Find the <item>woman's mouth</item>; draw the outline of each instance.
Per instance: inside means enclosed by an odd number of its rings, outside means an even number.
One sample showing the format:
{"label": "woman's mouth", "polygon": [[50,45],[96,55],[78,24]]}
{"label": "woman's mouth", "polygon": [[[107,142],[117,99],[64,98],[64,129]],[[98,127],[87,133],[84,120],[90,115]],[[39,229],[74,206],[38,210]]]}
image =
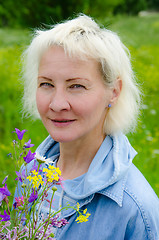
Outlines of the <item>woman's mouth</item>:
{"label": "woman's mouth", "polygon": [[63,127],[71,125],[75,120],[76,119],[53,119],[51,120],[56,127]]}

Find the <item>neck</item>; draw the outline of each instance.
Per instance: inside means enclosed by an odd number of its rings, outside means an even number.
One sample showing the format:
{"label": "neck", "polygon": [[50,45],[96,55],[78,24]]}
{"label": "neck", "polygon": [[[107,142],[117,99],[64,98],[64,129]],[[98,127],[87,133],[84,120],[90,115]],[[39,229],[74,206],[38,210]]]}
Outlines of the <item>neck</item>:
{"label": "neck", "polygon": [[57,164],[57,167],[59,167],[62,173],[62,177],[66,180],[67,179],[72,179],[77,177],[87,172],[90,165],[99,148],[103,141],[105,137],[104,133],[99,135],[97,132],[96,137],[94,136],[93,141],[91,136],[84,137],[75,141],[64,143],[60,143],[60,157]]}

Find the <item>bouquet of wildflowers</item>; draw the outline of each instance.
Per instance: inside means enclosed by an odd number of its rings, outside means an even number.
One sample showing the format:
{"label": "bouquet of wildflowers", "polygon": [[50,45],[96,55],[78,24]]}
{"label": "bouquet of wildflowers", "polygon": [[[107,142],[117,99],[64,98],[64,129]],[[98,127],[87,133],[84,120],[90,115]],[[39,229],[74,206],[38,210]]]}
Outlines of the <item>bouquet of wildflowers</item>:
{"label": "bouquet of wildflowers", "polygon": [[[43,157],[31,152],[30,148],[34,146],[31,142],[31,138],[28,142],[24,142],[23,136],[26,130],[19,131],[16,127],[14,133],[16,134],[17,140],[13,140],[14,153],[10,154],[12,159],[16,160],[17,166],[21,169],[18,171],[16,171],[17,178],[15,179],[20,185],[20,192],[18,192],[18,197],[15,197],[11,209],[10,208],[9,197],[11,194],[7,186],[7,180],[8,176],[4,178],[2,183],[2,187],[0,187],[0,239],[11,239],[15,240],[20,239],[24,240],[31,239],[54,239],[54,235],[52,231],[53,227],[61,227],[69,223],[64,219],[60,219],[60,212],[69,208],[73,208],[79,214],[76,220],[78,224],[79,223],[88,221],[89,214],[86,208],[82,213],[79,209],[79,204],[77,203],[76,207],[66,206],[57,211],[52,211],[51,207],[54,199],[54,195],[56,190],[57,190],[56,185],[62,185],[62,180],[61,173],[60,169],[48,164],[48,168],[42,168],[42,164],[48,160]],[[46,219],[39,220],[38,216],[41,206],[44,201],[47,201],[49,205],[49,213]],[[50,188],[52,190],[52,194],[51,199],[48,199],[48,191]],[[29,171],[27,165],[34,161],[30,170]],[[21,164],[23,166],[20,168]]]}

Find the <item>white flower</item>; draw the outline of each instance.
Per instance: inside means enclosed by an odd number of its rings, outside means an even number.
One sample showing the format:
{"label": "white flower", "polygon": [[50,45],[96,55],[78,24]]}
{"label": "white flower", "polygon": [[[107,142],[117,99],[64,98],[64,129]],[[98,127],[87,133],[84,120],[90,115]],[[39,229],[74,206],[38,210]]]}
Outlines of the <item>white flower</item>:
{"label": "white flower", "polygon": [[45,159],[47,158],[42,156],[38,153],[37,152],[35,157],[39,163],[46,163],[51,162],[51,159],[49,158]]}

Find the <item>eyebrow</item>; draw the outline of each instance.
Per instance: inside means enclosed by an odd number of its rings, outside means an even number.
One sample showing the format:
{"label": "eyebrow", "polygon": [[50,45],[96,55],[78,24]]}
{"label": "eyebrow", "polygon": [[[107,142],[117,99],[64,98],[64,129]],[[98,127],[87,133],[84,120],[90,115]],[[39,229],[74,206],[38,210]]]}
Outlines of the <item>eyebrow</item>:
{"label": "eyebrow", "polygon": [[[70,78],[65,81],[67,82],[79,80],[84,80],[89,81],[89,79],[85,78],[76,77],[74,78]],[[38,79],[41,78],[45,79],[49,81],[54,81],[52,79],[44,76],[38,76]]]}
{"label": "eyebrow", "polygon": [[88,81],[90,80],[86,78],[76,77],[77,78],[72,78],[65,80],[68,82],[78,80],[84,80]]}
{"label": "eyebrow", "polygon": [[38,79],[43,78],[41,79],[45,79],[49,81],[51,81],[53,80],[47,77],[42,76],[38,76]]}

